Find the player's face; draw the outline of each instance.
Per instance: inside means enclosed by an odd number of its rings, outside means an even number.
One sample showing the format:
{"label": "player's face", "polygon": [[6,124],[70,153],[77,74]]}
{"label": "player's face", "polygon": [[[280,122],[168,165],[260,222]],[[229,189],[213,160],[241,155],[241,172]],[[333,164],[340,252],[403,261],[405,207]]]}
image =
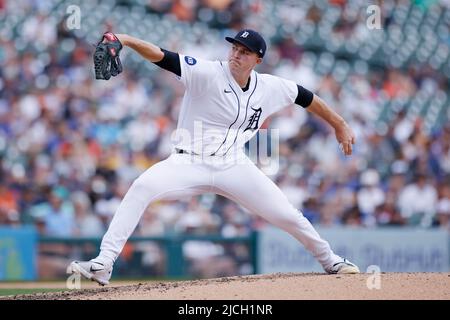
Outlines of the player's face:
{"label": "player's face", "polygon": [[262,59],[255,53],[251,51],[246,47],[242,45],[238,44],[233,44],[229,54],[229,62],[230,68],[234,69],[235,71],[239,71],[244,72],[252,70],[256,65],[262,62]]}

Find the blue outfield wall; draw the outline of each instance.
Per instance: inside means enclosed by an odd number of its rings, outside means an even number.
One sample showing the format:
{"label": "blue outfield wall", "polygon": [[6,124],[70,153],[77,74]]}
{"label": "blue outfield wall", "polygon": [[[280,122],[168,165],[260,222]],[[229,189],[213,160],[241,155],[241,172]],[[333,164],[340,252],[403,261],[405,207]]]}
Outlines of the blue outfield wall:
{"label": "blue outfield wall", "polygon": [[[362,272],[366,272],[368,267],[372,265],[378,266],[381,272],[446,272],[450,271],[449,250],[449,233],[443,230],[430,230],[403,228],[370,229],[348,228],[316,228],[320,235],[329,242],[334,252],[358,264]],[[290,272],[323,272],[322,267],[313,257],[298,241],[288,234],[273,227],[268,227],[258,233],[258,265],[257,269],[259,273]]]}
{"label": "blue outfield wall", "polygon": [[[329,242],[333,250],[338,254],[346,257],[358,264],[362,272],[366,272],[368,267],[372,265],[378,266],[381,272],[450,272],[450,236],[446,231],[434,229],[430,230],[401,228],[383,229],[362,229],[345,227],[347,228],[316,228],[320,235]],[[207,241],[248,242],[251,248],[253,262],[256,266],[255,273],[300,272],[323,272],[321,266],[303,246],[294,238],[282,230],[270,226],[255,233],[255,236],[240,239],[226,238],[219,236],[205,236],[198,239]],[[11,280],[35,280],[37,276],[37,242],[78,243],[93,242],[97,244],[100,239],[80,239],[74,238],[62,239],[44,238],[38,239],[35,229],[31,227],[12,228],[8,227],[0,227],[0,281]],[[182,253],[181,248],[183,242],[191,237],[177,237],[173,238],[165,236],[157,238],[143,238],[139,241],[151,240],[159,242],[165,246],[169,257],[167,274],[171,276],[183,275]],[[172,243],[178,244],[175,251]]]}
{"label": "blue outfield wall", "polygon": [[0,281],[11,280],[36,280],[36,258],[37,236],[36,230],[32,227],[19,227],[15,228],[7,227],[0,227]]}

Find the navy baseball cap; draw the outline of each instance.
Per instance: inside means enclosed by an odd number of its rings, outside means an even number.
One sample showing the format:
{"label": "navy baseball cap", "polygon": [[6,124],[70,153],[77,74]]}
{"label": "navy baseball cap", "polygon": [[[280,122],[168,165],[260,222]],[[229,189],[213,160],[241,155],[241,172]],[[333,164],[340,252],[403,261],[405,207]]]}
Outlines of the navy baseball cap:
{"label": "navy baseball cap", "polygon": [[238,32],[234,38],[229,37],[225,37],[226,40],[231,43],[238,43],[246,47],[253,52],[257,53],[262,59],[266,51],[266,43],[262,36],[257,32],[253,30],[249,29],[245,29]]}

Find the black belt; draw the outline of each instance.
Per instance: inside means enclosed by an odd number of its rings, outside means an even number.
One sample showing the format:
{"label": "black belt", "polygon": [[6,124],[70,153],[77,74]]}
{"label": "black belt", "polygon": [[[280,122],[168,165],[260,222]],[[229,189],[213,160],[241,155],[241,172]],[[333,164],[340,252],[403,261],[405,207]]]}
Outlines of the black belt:
{"label": "black belt", "polygon": [[196,153],[187,151],[182,149],[175,148],[175,152],[178,154],[186,154],[197,155]]}

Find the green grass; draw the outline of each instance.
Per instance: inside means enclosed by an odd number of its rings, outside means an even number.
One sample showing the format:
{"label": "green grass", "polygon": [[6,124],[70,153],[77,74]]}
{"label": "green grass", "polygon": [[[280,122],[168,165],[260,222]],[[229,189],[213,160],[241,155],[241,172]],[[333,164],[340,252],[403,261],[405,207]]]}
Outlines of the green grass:
{"label": "green grass", "polygon": [[0,296],[16,295],[21,294],[26,294],[43,293],[52,292],[65,291],[68,289],[56,288],[29,288],[25,289],[21,288],[0,288]]}
{"label": "green grass", "polygon": [[[65,282],[63,283],[61,279],[51,280],[53,279],[45,279],[41,281],[44,283],[61,283],[61,288],[45,288],[45,284],[39,287],[39,280],[36,284],[37,288],[20,288],[16,288],[12,287],[8,288],[0,288],[0,296],[18,295],[25,294],[56,292],[69,291],[65,286]],[[183,277],[177,277],[173,278],[165,277],[145,277],[141,278],[137,277],[122,277],[114,278],[113,276],[112,283],[114,285],[127,285],[127,282],[139,282],[143,283],[162,282],[187,281],[196,279],[190,277],[185,276]],[[21,282],[11,281],[14,286],[18,286]],[[81,283],[92,283],[91,281],[83,279]],[[7,285],[8,281],[0,282]],[[92,288],[97,288],[95,286]],[[99,285],[98,288],[101,288]]]}

